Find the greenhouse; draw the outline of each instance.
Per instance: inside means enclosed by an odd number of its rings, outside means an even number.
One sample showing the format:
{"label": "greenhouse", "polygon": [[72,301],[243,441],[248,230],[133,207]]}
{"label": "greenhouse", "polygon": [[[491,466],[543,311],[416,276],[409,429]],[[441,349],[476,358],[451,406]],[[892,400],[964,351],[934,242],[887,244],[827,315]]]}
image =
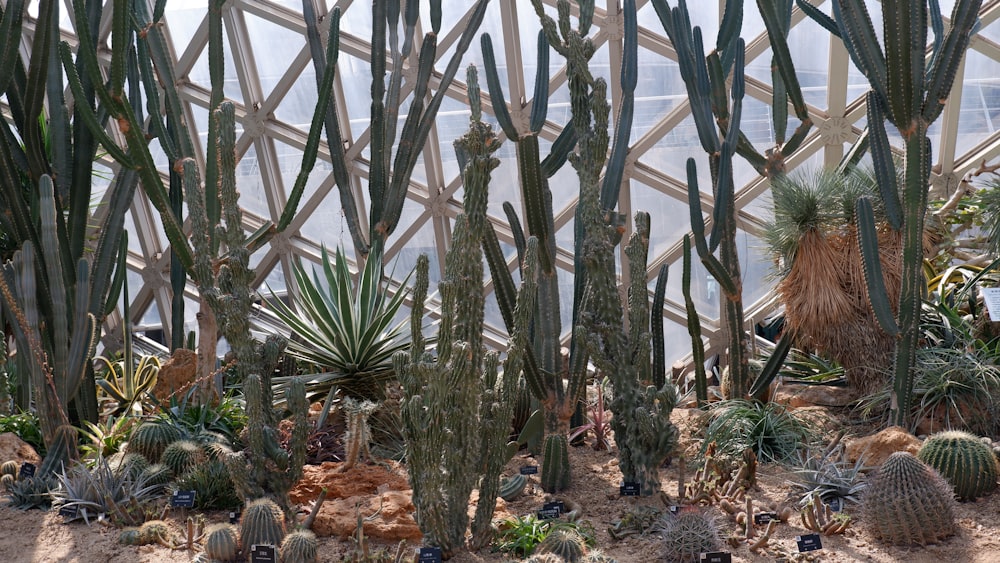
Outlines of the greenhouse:
{"label": "greenhouse", "polygon": [[0,558],[11,561],[370,561],[549,562],[998,560],[1000,422],[1000,3],[993,0],[370,0],[0,0],[0,516],[10,532],[0,539]]}

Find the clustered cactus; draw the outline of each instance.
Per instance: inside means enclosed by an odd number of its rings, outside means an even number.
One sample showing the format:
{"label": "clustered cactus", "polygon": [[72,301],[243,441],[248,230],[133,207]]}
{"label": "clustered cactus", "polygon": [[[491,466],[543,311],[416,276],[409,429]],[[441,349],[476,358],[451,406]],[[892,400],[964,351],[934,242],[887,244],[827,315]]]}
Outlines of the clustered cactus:
{"label": "clustered cactus", "polygon": [[[465,186],[465,212],[456,219],[452,243],[445,261],[445,275],[439,286],[442,299],[442,320],[437,337],[436,358],[425,351],[422,327],[428,284],[428,257],[419,257],[411,321],[411,351],[397,353],[393,363],[406,395],[402,407],[403,431],[408,447],[407,467],[413,491],[416,518],[427,544],[440,547],[446,558],[465,545],[470,492],[479,485],[480,499],[472,526],[472,545],[481,546],[490,541],[490,526],[502,468],[514,453],[506,447],[513,410],[513,395],[521,369],[534,296],[534,269],[528,269],[518,304],[518,324],[513,332],[502,378],[498,377],[499,354],[484,349],[482,331],[484,314],[482,241],[487,222],[487,188],[491,171],[500,163],[492,154],[501,146],[489,124],[482,122],[476,70],[471,66],[468,73],[469,97],[472,113],[469,131],[455,143]],[[532,260],[536,248],[532,242]]]}
{"label": "clustered cactus", "polygon": [[907,452],[895,452],[885,461],[871,480],[862,500],[861,507],[863,522],[876,538],[895,545],[924,545],[937,542],[955,533],[954,501],[951,487],[935,470]]}
{"label": "clustered cactus", "polygon": [[952,486],[959,500],[972,500],[996,490],[998,474],[997,461],[992,451],[991,447],[972,434],[960,431],[946,431],[929,436],[918,452],[917,458],[937,470]]}

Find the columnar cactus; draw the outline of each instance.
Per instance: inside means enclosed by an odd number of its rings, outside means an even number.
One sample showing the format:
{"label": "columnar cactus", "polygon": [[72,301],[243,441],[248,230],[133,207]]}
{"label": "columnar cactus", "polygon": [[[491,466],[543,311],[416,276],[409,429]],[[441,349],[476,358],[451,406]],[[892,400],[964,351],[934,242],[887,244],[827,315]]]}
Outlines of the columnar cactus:
{"label": "columnar cactus", "polygon": [[871,480],[862,499],[860,507],[864,523],[878,539],[897,545],[924,545],[937,542],[955,533],[954,501],[951,486],[932,468],[907,452],[895,452],[885,461]]}
{"label": "columnar cactus", "polygon": [[[488,544],[490,527],[502,467],[513,453],[506,446],[513,409],[513,394],[521,371],[534,295],[534,269],[528,268],[518,302],[517,323],[513,332],[501,380],[498,373],[499,355],[483,348],[482,331],[484,314],[482,240],[487,222],[487,187],[491,172],[500,162],[491,154],[500,147],[490,125],[481,121],[480,100],[475,68],[469,68],[469,97],[472,113],[469,131],[455,143],[465,185],[465,212],[456,219],[452,243],[446,257],[444,278],[440,284],[442,318],[437,338],[436,358],[426,352],[422,332],[424,305],[428,288],[428,258],[419,257],[411,320],[411,350],[394,355],[394,366],[403,386],[405,396],[402,406],[403,430],[408,446],[408,468],[418,523],[427,544],[441,547],[446,558],[464,546],[468,519],[468,507],[471,490],[479,484],[480,500],[473,523],[472,546]],[[529,255],[534,260],[537,244],[531,241]]]}
{"label": "columnar cactus", "polygon": [[934,468],[952,485],[959,500],[972,500],[996,490],[998,474],[997,461],[990,446],[972,434],[959,431],[944,431],[928,437],[917,454],[918,459]]}
{"label": "columnar cactus", "polygon": [[[959,0],[955,2],[946,35],[937,25],[931,52],[927,57],[929,8],[927,0],[887,0],[882,3],[883,37],[881,43],[877,37],[865,2],[858,0],[839,0],[831,18],[805,2],[800,2],[810,16],[842,40],[856,67],[868,78],[871,88],[867,97],[869,143],[881,197],[890,226],[903,234],[902,281],[899,291],[898,311],[894,314],[881,272],[877,236],[871,202],[865,197],[859,198],[856,208],[860,244],[869,299],[876,317],[885,332],[898,338],[895,356],[891,407],[893,424],[906,427],[910,416],[913,380],[923,295],[926,287],[923,272],[923,243],[932,155],[928,132],[943,110],[977,21],[982,0]],[[905,145],[904,183],[899,187],[895,165],[885,126],[886,120],[895,126]]]}

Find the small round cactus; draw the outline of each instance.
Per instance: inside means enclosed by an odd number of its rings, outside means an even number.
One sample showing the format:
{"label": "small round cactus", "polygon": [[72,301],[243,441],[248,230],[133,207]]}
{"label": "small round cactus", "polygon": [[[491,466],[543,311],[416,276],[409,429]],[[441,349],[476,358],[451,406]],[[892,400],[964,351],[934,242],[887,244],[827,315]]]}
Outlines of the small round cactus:
{"label": "small round cactus", "polygon": [[565,560],[558,555],[553,553],[537,553],[524,560],[524,563],[565,563]]}
{"label": "small round cactus", "polygon": [[617,563],[617,560],[599,550],[592,550],[584,556],[581,563]]}
{"label": "small round cactus", "polygon": [[571,529],[565,528],[556,528],[551,530],[535,549],[534,553],[539,555],[549,553],[560,556],[562,560],[568,563],[578,563],[583,556],[586,550],[585,542],[582,536],[578,533]]}
{"label": "small round cactus", "polygon": [[142,455],[151,463],[157,463],[168,445],[180,439],[182,434],[178,428],[167,423],[155,421],[149,421],[139,425],[133,432],[128,443],[128,451]]}
{"label": "small round cactus", "polygon": [[863,521],[877,538],[895,545],[924,545],[937,542],[952,535],[955,531],[954,500],[951,487],[935,470],[907,452],[895,452],[885,461],[870,481],[860,505]]}
{"label": "small round cactus", "polygon": [[317,539],[314,533],[308,530],[297,530],[287,535],[281,545],[280,552],[280,559],[282,563],[316,563],[318,560]]}
{"label": "small round cactus", "polygon": [[0,476],[0,489],[6,490],[14,484],[16,480],[15,476],[10,474],[5,473]]}
{"label": "small round cactus", "polygon": [[11,475],[16,478],[17,476],[19,467],[17,462],[13,460],[9,460],[0,465],[0,475]]}
{"label": "small round cactus", "polygon": [[659,532],[664,541],[664,554],[666,560],[686,563],[698,561],[699,553],[717,551],[721,546],[718,528],[715,520],[710,516],[700,511],[681,512],[676,516],[669,514],[665,515],[659,524]]}
{"label": "small round cactus", "polygon": [[269,545],[280,546],[285,534],[285,527],[284,514],[280,507],[272,500],[266,498],[262,498],[247,503],[242,514],[240,524],[240,543],[246,550],[255,545]]}
{"label": "small round cactus", "polygon": [[197,466],[199,464],[204,462],[205,456],[200,446],[195,442],[188,440],[178,440],[169,445],[164,451],[160,461],[169,468],[175,476],[181,476]]}
{"label": "small round cactus", "polygon": [[111,470],[116,476],[127,475],[133,479],[139,476],[149,465],[149,463],[144,456],[136,453],[119,452],[106,459]]}
{"label": "small round cactus", "polygon": [[144,480],[147,486],[162,485],[167,485],[172,479],[172,474],[170,469],[162,463],[157,463],[144,468],[140,475],[140,479]]}
{"label": "small round cactus", "polygon": [[238,532],[234,525],[225,523],[211,525],[205,530],[204,553],[208,559],[222,561],[232,561],[237,559],[239,555]]}
{"label": "small round cactus", "polygon": [[929,436],[917,454],[918,458],[938,471],[953,486],[956,496],[961,500],[971,500],[990,493],[996,488],[998,475],[997,463],[990,446],[972,434],[959,431],[945,431]]}

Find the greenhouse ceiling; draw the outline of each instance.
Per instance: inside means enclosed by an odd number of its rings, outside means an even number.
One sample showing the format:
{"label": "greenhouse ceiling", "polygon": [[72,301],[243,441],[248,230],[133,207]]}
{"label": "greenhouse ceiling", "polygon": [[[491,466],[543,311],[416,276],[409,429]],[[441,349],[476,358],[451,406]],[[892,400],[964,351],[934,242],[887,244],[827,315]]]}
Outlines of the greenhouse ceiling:
{"label": "greenhouse ceiling", "polygon": [[[251,232],[280,215],[299,168],[318,92],[300,0],[229,0],[222,5],[225,39],[225,96],[237,105],[237,178],[246,229]],[[628,217],[640,209],[652,215],[649,282],[663,264],[671,266],[664,311],[667,361],[687,359],[691,349],[680,282],[682,237],[690,231],[685,170],[688,156],[705,163],[672,47],[649,0],[638,0],[640,75],[635,94],[636,111],[626,169],[629,188],[621,192],[618,209]],[[929,131],[934,153],[932,199],[952,194],[966,175],[1000,154],[1000,1],[984,2],[978,26],[943,115]],[[788,41],[814,128],[787,164],[789,169],[813,170],[838,163],[865,126],[867,80],[856,70],[840,42],[795,7]],[[411,181],[399,228],[390,236],[386,252],[387,271],[403,278],[423,252],[431,257],[433,283],[440,276],[455,217],[461,212],[462,187],[452,142],[467,128],[469,114],[464,84],[458,79],[450,88]],[[308,0],[323,14],[342,9],[341,53],[334,87],[353,190],[363,219],[368,203],[371,4],[360,1]],[[292,288],[292,261],[317,262],[321,246],[353,248],[325,144],[291,228],[252,256],[261,294]],[[170,318],[169,247],[156,211],[144,197],[135,198],[128,221],[130,315],[138,328],[152,335],[171,329],[160,321]],[[533,100],[538,20],[528,0],[492,0],[480,32],[492,35],[501,77],[514,120],[526,119]],[[188,118],[201,132],[195,153],[204,155],[209,101],[207,0],[168,0],[164,26],[171,43],[180,93]],[[768,183],[741,159],[735,159],[745,298],[749,321],[760,321],[774,309],[770,263],[758,238],[769,214]],[[748,1],[741,34],[746,40],[747,93],[741,129],[762,153],[773,143],[770,47],[755,5]],[[617,79],[623,32],[618,0],[599,0],[592,35],[599,48],[590,67],[608,80],[614,109],[622,99]],[[573,171],[567,165],[552,179],[561,284],[572,286],[573,213],[577,186]],[[520,208],[514,144],[508,143],[497,153],[502,161],[491,183],[489,210],[513,269],[516,261],[512,235],[501,207],[505,200]],[[709,349],[721,346],[718,288],[698,264],[692,289]],[[544,151],[569,119],[566,70],[559,56],[550,59],[550,109],[541,136]],[[434,88],[471,13],[469,0],[445,0]],[[724,1],[690,3],[693,23],[702,27],[706,38],[715,38]],[[507,338],[494,303],[487,312],[488,339],[499,346]],[[60,0],[62,38],[75,45],[75,29],[70,0]],[[195,329],[196,290],[189,284],[186,331]],[[36,22],[29,18],[24,24],[23,53],[30,52]],[[104,172],[94,182],[108,185],[117,167],[107,158]],[[476,40],[464,60],[481,66],[483,56]],[[109,42],[111,21],[103,21],[99,40]],[[940,6],[946,23],[954,2],[943,0]],[[706,212],[713,204],[710,191],[701,193]],[[405,120],[409,98],[400,107],[399,121]],[[431,27],[424,13],[418,34]],[[821,10],[830,13],[830,2],[815,1]],[[869,11],[879,13],[879,3],[869,0]],[[0,97],[0,109],[8,116],[7,100]],[[162,169],[167,157],[154,152]],[[553,14],[556,1],[543,0]],[[112,333],[121,316],[111,316]],[[101,202],[94,201],[95,214],[101,214]],[[560,309],[568,317],[569,302]]]}

